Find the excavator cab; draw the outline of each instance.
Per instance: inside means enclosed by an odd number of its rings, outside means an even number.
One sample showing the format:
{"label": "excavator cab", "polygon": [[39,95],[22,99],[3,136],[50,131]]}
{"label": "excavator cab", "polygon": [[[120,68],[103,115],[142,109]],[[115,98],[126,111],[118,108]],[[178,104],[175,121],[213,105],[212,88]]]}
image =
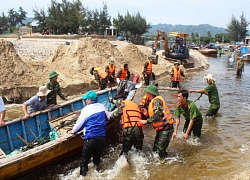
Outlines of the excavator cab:
{"label": "excavator cab", "polygon": [[169,32],[169,36],[175,36],[175,42],[173,46],[172,50],[169,54],[169,57],[177,59],[185,59],[189,57],[189,53],[188,49],[186,45],[186,38],[188,38],[188,34],[175,32]]}

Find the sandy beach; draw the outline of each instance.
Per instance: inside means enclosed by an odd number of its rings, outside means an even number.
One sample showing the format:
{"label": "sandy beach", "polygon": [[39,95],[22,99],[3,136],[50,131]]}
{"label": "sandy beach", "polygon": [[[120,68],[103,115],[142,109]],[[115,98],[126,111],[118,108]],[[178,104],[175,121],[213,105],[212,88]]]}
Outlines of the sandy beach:
{"label": "sandy beach", "polygon": [[[36,92],[39,86],[44,85],[49,79],[49,73],[54,70],[59,74],[58,80],[64,94],[73,95],[81,94],[87,90],[92,89],[98,89],[98,84],[94,81],[94,77],[89,74],[89,68],[98,66],[105,67],[109,60],[113,58],[117,70],[127,62],[129,65],[129,69],[132,75],[131,80],[134,75],[141,74],[142,65],[151,54],[151,49],[148,47],[140,45],[136,45],[122,41],[110,41],[105,39],[101,39],[86,37],[87,38],[75,39],[54,39],[42,38],[23,38],[19,39],[15,38],[4,38],[0,39],[0,45],[1,71],[0,94],[8,98],[17,96],[28,97],[33,96]],[[158,64],[153,65],[153,72],[155,72],[157,80],[166,79],[172,66],[174,61],[165,60],[160,50],[158,53]],[[207,58],[197,51],[193,50],[190,50],[190,54],[189,61],[194,63],[196,67],[191,70],[196,71],[208,68],[209,66]],[[69,45],[65,44],[69,41]]]}

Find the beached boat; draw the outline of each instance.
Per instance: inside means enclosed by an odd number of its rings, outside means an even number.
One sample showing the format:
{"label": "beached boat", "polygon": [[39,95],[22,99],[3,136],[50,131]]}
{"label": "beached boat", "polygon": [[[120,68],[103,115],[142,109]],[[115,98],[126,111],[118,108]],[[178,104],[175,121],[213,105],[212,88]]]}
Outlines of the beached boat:
{"label": "beached boat", "polygon": [[[68,133],[72,128],[82,108],[86,106],[85,101],[80,97],[43,111],[37,112],[28,119],[19,118],[8,120],[5,126],[0,127],[0,161],[1,179],[11,179],[32,171],[68,156],[80,152],[83,145],[83,141],[81,137],[82,133],[80,133],[73,135]],[[117,91],[121,91],[125,90],[118,87],[117,88],[113,88],[97,92],[98,96],[98,102],[102,103],[110,112],[116,107],[109,100],[117,95]],[[115,137],[113,131],[118,137],[117,132],[120,129],[119,122],[111,119],[107,124],[107,135],[112,134],[111,141],[114,141]],[[131,99],[136,91],[135,86],[131,86],[129,93],[126,97],[127,99]]]}
{"label": "beached boat", "polygon": [[248,61],[250,61],[250,54],[249,53],[247,54],[243,54],[243,60]]}
{"label": "beached boat", "polygon": [[213,57],[217,57],[218,50],[216,49],[209,49],[205,48],[207,49],[200,49],[200,52],[204,55]]}

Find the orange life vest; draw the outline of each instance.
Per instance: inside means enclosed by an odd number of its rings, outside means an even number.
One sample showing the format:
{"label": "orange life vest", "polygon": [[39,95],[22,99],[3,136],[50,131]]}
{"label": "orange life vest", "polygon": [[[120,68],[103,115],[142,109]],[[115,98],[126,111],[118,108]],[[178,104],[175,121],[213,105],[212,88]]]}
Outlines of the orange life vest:
{"label": "orange life vest", "polygon": [[106,65],[109,67],[109,75],[113,75],[113,74],[115,70],[115,65],[111,66],[110,62],[109,64]]}
{"label": "orange life vest", "polygon": [[180,80],[180,71],[181,71],[179,67],[178,71],[174,66],[173,70],[174,72],[172,77],[172,81],[175,81],[179,82]]}
{"label": "orange life vest", "polygon": [[160,96],[157,96],[153,99],[152,99],[149,105],[148,109],[149,117],[153,116],[154,112],[154,101],[157,99],[161,101],[162,101],[163,105],[163,116],[159,121],[155,122],[153,122],[153,128],[156,130],[163,130],[163,129],[166,124],[170,124],[170,125],[174,123],[174,119],[170,111],[170,110],[166,104],[165,100]]}
{"label": "orange life vest", "polygon": [[103,79],[107,77],[107,73],[104,71],[102,67],[97,67],[93,70],[96,71],[97,71],[100,78]]}
{"label": "orange life vest", "polygon": [[121,102],[121,104],[125,104],[125,107],[123,108],[122,123],[122,128],[132,127],[137,126],[144,126],[144,124],[138,123],[138,120],[141,120],[142,118],[140,110],[136,103],[132,102],[134,101],[125,100]]}
{"label": "orange life vest", "polygon": [[[147,60],[148,64],[146,72],[146,74],[151,74],[152,72],[152,68],[153,62],[152,64],[150,60]],[[144,62],[142,69],[142,74],[144,72],[144,68],[145,64]]]}
{"label": "orange life vest", "polygon": [[139,105],[140,106],[144,107],[148,100],[146,95],[144,95]]}
{"label": "orange life vest", "polygon": [[120,69],[122,70],[119,78],[121,80],[127,80],[126,74],[127,76],[127,70],[123,68]]}

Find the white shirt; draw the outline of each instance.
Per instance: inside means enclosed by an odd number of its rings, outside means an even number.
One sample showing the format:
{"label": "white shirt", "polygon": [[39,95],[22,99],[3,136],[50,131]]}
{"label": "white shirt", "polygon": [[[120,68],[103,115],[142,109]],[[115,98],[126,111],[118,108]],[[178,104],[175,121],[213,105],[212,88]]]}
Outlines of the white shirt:
{"label": "white shirt", "polygon": [[5,109],[4,103],[2,97],[0,95],[0,112],[4,111]]}

